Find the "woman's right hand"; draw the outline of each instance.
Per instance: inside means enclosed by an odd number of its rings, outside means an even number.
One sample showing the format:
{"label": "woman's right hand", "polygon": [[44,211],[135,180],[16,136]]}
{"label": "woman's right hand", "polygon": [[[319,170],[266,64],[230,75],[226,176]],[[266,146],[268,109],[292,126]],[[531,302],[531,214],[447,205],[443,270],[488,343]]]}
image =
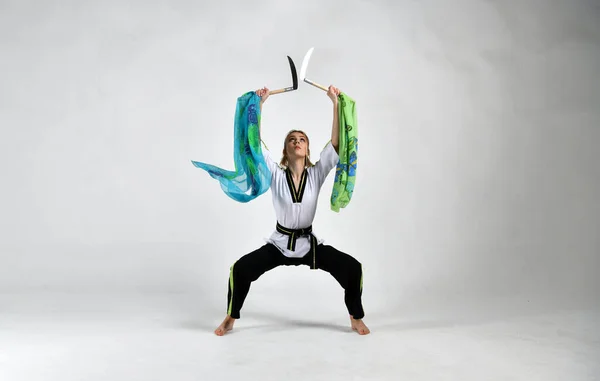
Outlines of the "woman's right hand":
{"label": "woman's right hand", "polygon": [[262,89],[258,89],[255,93],[260,97],[261,97],[261,104],[265,102],[269,96],[269,91],[267,87],[263,87]]}

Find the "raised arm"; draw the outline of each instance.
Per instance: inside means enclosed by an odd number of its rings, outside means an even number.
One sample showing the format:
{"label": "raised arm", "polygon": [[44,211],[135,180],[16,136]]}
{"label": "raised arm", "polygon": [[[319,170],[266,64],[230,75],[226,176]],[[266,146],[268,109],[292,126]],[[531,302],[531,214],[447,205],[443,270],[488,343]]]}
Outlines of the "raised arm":
{"label": "raised arm", "polygon": [[332,100],[333,106],[333,119],[332,126],[331,139],[332,145],[337,153],[339,154],[339,127],[338,104],[338,97],[340,93],[340,90],[332,85],[330,85],[327,93],[328,97]]}
{"label": "raised arm", "polygon": [[[262,108],[263,104],[267,99],[269,96],[269,91],[267,87],[263,87],[262,89],[259,89],[254,92],[257,94],[260,98],[261,96],[260,106],[260,110],[262,116]],[[259,123],[259,136],[261,132],[261,124],[263,123]]]}

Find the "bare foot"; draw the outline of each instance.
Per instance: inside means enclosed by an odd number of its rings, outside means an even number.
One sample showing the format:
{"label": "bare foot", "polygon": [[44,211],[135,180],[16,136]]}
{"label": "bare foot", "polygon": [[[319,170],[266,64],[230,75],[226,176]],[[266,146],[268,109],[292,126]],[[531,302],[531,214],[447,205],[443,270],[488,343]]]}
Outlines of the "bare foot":
{"label": "bare foot", "polygon": [[361,319],[355,319],[351,316],[350,315],[351,325],[353,330],[357,332],[361,335],[365,335],[370,333],[370,331],[368,328]]}
{"label": "bare foot", "polygon": [[227,332],[231,330],[232,330],[235,320],[230,316],[228,314],[220,326],[214,331],[216,335],[221,336],[222,336]]}

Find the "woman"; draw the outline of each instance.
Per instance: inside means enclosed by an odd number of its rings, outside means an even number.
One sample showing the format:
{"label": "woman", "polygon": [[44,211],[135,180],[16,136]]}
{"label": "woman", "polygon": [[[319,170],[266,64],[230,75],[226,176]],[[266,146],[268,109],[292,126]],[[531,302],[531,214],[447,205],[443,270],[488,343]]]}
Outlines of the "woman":
{"label": "woman", "polygon": [[[247,295],[251,284],[267,271],[279,266],[303,265],[329,272],[345,290],[345,303],[349,313],[352,329],[362,335],[371,333],[363,321],[364,313],[361,300],[362,292],[362,266],[355,258],[328,245],[324,245],[322,240],[316,238],[312,231],[312,223],[315,215],[319,192],[328,174],[338,164],[338,97],[340,90],[330,85],[327,94],[333,103],[333,119],[331,140],[322,151],[319,161],[312,165],[310,159],[309,139],[303,131],[293,130],[288,133],[284,142],[283,156],[279,164],[272,158],[267,148],[263,149],[263,153],[272,175],[270,187],[277,219],[276,228],[265,245],[243,256],[231,266],[228,285],[227,306],[227,316],[215,332],[220,337],[233,328],[235,320],[240,318],[240,311]],[[269,96],[269,91],[266,87],[255,92],[261,99],[260,104],[262,112],[262,106]]]}

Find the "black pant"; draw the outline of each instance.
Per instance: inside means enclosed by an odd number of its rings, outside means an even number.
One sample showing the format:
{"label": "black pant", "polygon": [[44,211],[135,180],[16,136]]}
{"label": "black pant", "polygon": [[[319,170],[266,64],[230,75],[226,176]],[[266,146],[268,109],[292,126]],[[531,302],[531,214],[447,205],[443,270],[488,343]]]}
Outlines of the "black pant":
{"label": "black pant", "polygon": [[[227,314],[233,318],[239,319],[242,306],[250,288],[251,283],[256,280],[264,273],[278,266],[303,265],[310,266],[312,258],[310,252],[302,258],[289,258],[282,254],[274,245],[267,243],[261,247],[243,256],[231,266],[228,286],[227,305]],[[364,315],[361,298],[363,276],[361,263],[351,256],[328,245],[319,244],[316,248],[316,268],[330,273],[345,290],[345,303],[349,313],[354,319],[362,319]]]}

